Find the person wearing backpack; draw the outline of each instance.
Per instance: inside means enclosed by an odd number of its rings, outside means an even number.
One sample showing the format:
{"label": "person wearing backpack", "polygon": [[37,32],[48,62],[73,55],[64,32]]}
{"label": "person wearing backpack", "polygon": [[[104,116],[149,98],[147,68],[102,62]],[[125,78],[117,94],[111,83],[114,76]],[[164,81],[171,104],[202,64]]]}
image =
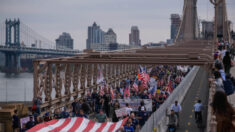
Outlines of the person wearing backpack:
{"label": "person wearing backpack", "polygon": [[223,82],[224,88],[224,90],[227,96],[232,95],[234,92],[234,86],[232,81],[231,80],[231,76],[230,75],[226,75],[226,81]]}

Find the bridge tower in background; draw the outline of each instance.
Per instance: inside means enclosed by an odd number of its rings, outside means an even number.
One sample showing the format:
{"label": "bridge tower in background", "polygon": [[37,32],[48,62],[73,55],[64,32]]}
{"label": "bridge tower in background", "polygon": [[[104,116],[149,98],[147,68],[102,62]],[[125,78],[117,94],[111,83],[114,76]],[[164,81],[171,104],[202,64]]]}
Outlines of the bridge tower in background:
{"label": "bridge tower in background", "polygon": [[184,0],[183,14],[181,19],[182,19],[178,33],[176,37],[175,41],[182,41],[180,40],[186,41],[195,40],[199,38],[200,31],[199,27],[200,28],[198,19],[197,10],[197,0]]}
{"label": "bridge tower in background", "polygon": [[218,2],[218,6],[216,6],[217,18],[216,16],[217,20],[217,36],[218,38],[222,38],[226,41],[230,41],[230,29],[231,31],[230,27],[230,23],[227,18],[226,0],[217,0]]}
{"label": "bridge tower in background", "polygon": [[[20,22],[19,18],[18,20],[7,20],[7,18],[5,22],[6,28],[6,34],[5,45],[11,47],[20,47]],[[20,55],[19,53],[7,52],[5,54],[5,71],[8,72],[19,72],[20,68],[21,68],[20,59]]]}

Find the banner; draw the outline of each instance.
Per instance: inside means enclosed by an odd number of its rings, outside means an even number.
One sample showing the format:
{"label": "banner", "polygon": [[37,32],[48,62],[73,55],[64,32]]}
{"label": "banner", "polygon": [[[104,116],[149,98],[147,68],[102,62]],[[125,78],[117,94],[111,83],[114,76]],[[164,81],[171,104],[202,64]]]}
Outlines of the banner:
{"label": "banner", "polygon": [[122,117],[128,115],[128,112],[124,106],[123,108],[121,108],[117,110],[115,110],[116,116],[118,117]]}
{"label": "banner", "polygon": [[113,102],[115,102],[115,100],[117,100],[119,103],[121,108],[126,107],[126,103],[130,104],[129,105],[133,110],[134,111],[138,111],[139,105],[140,107],[140,102],[143,101],[144,101],[145,106],[147,111],[152,111],[152,100],[150,99],[115,99],[114,100]]}

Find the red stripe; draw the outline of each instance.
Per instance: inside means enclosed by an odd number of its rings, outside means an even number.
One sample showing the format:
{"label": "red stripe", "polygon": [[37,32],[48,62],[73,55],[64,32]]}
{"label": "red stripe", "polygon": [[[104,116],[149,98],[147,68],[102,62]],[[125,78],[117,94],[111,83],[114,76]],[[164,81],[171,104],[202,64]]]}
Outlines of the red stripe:
{"label": "red stripe", "polygon": [[100,128],[95,131],[97,132],[101,132],[105,126],[106,126],[107,122],[103,123],[102,123],[100,127],[98,127]]}
{"label": "red stripe", "polygon": [[78,128],[79,128],[83,120],[83,118],[79,117],[78,116],[72,128],[69,128],[71,129],[67,132],[73,132]]}
{"label": "red stripe", "polygon": [[113,123],[108,130],[108,132],[112,132],[114,129],[117,123]]}
{"label": "red stripe", "polygon": [[60,120],[56,119],[53,119],[55,120],[52,120],[48,122],[41,123],[28,130],[27,132],[34,132],[39,130],[50,125],[52,125],[58,122]]}
{"label": "red stripe", "polygon": [[124,127],[124,125],[128,119],[128,117],[126,117],[126,118],[122,120],[122,124],[121,125],[117,130],[121,128],[123,125]]}
{"label": "red stripe", "polygon": [[48,132],[57,132],[58,131],[59,132],[61,130],[70,123],[71,119],[72,118],[70,118],[66,119],[63,123],[63,124],[56,128]]}
{"label": "red stripe", "polygon": [[91,121],[90,120],[87,126],[83,131],[84,132],[88,132],[92,129],[95,124],[95,122]]}

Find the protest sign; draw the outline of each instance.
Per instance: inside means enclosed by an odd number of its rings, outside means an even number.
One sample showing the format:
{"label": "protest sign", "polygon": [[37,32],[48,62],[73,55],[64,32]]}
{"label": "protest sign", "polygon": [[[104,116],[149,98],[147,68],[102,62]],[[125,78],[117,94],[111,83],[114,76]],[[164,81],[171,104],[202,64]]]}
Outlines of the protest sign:
{"label": "protest sign", "polygon": [[122,117],[128,115],[128,112],[124,106],[123,108],[121,108],[117,110],[115,110],[116,116],[118,117]]}
{"label": "protest sign", "polygon": [[[140,102],[143,101],[144,101],[145,106],[147,111],[152,111],[152,100],[150,99],[117,99],[117,100],[119,103],[121,108],[125,107],[127,102],[129,105],[133,110],[134,111],[138,111],[139,105],[140,107]],[[112,101],[115,102],[115,101],[116,100]]]}

